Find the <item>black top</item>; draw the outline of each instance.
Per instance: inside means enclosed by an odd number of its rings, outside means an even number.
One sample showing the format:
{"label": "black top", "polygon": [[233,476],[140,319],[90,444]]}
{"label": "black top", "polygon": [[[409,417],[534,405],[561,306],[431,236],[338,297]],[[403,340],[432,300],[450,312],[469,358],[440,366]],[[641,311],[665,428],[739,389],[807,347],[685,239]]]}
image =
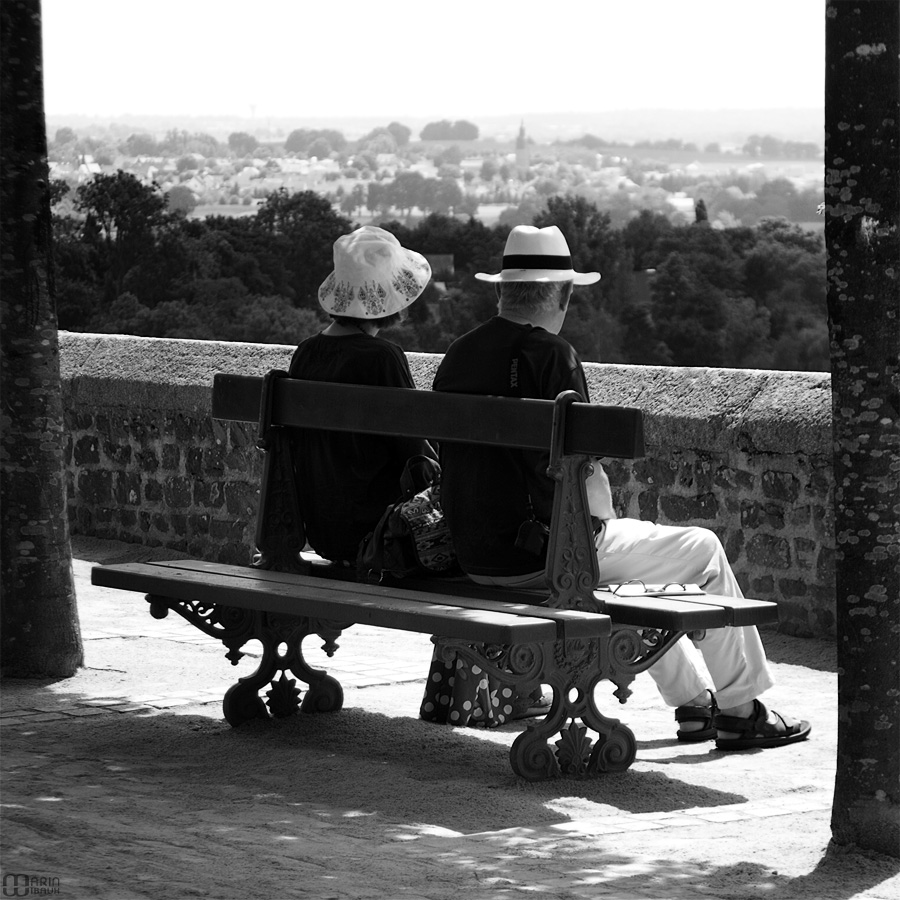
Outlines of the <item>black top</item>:
{"label": "black top", "polygon": [[[374,527],[388,505],[397,501],[400,495],[399,479],[406,461],[410,456],[428,451],[424,442],[410,439],[297,429],[292,444],[299,487],[301,511],[309,544],[320,555],[331,560],[355,560],[360,542]],[[416,389],[406,358],[400,347],[386,340],[361,333],[347,336],[316,335],[300,343],[293,355],[289,371],[290,376],[307,380]]]}
{"label": "black top", "polygon": [[[545,552],[534,554],[515,546],[520,526],[533,515],[535,519],[549,525],[555,484],[546,474],[550,452],[528,451],[445,442],[441,444],[442,502],[460,564],[467,573],[489,576],[507,576],[541,571],[545,562]],[[586,401],[590,398],[581,362],[567,341],[545,330],[495,317],[452,343],[436,374],[432,389],[447,392],[553,399],[564,390],[576,390]]]}

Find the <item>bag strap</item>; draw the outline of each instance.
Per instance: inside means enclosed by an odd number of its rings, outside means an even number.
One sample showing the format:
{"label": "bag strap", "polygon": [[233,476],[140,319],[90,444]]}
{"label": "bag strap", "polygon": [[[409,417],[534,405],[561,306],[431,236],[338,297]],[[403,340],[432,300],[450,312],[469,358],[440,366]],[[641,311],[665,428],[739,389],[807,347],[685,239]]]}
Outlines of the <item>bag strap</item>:
{"label": "bag strap", "polygon": [[408,458],[400,478],[401,500],[409,499],[424,490],[434,485],[440,480],[441,468],[437,461],[420,454]]}
{"label": "bag strap", "polygon": [[357,581],[379,583],[383,579],[384,566],[384,538],[390,516],[394,508],[394,504],[390,504],[385,510],[372,532],[362,541],[357,557]]}

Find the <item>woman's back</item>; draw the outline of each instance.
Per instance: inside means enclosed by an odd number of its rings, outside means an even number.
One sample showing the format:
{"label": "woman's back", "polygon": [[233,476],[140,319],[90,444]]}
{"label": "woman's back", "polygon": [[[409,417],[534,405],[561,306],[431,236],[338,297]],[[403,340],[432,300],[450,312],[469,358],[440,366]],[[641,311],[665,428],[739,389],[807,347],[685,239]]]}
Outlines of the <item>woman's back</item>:
{"label": "woman's back", "polygon": [[[359,542],[370,532],[388,504],[396,501],[400,492],[399,481],[406,459],[423,451],[423,442],[347,433],[304,431],[295,438],[293,446],[296,472],[301,489],[301,510],[309,543],[318,554],[328,559],[355,561]],[[301,343],[294,354],[289,371],[292,377],[309,380],[415,389],[405,355],[397,345],[378,337],[359,332],[338,336],[319,334]]]}

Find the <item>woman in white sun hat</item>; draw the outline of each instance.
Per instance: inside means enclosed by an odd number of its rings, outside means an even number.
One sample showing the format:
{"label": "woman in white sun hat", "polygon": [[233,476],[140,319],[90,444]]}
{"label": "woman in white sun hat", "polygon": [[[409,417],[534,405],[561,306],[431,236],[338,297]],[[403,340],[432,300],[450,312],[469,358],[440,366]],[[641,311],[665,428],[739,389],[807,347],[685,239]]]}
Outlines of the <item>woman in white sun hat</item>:
{"label": "woman in white sun hat", "polygon": [[[380,330],[401,320],[404,310],[420,296],[431,278],[431,268],[424,256],[402,247],[395,236],[380,227],[364,226],[334,242],[334,269],[319,288],[318,302],[333,320],[322,332],[301,342],[295,351],[288,372],[293,377],[308,380],[416,389],[404,351],[398,345],[377,336]],[[436,458],[427,442],[410,439],[309,431],[296,440],[295,465],[304,488],[302,513],[308,541],[317,554],[335,562],[355,563],[359,543],[374,527],[386,507],[400,495],[400,476],[408,458],[419,453]]]}

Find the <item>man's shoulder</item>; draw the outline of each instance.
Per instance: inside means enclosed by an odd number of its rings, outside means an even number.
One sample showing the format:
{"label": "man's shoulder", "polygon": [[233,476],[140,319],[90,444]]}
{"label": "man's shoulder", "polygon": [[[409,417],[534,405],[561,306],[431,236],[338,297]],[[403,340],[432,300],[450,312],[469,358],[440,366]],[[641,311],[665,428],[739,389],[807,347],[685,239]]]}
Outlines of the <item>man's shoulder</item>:
{"label": "man's shoulder", "polygon": [[494,320],[492,319],[459,336],[452,341],[443,355],[442,363],[461,355],[465,355],[472,352],[474,348],[480,345],[488,346],[495,343],[496,338],[492,335],[493,327],[489,327]]}
{"label": "man's shoulder", "polygon": [[546,347],[566,352],[575,353],[574,349],[570,343],[564,338],[557,334],[549,332],[542,328],[536,327],[531,330],[525,341],[525,344]]}

